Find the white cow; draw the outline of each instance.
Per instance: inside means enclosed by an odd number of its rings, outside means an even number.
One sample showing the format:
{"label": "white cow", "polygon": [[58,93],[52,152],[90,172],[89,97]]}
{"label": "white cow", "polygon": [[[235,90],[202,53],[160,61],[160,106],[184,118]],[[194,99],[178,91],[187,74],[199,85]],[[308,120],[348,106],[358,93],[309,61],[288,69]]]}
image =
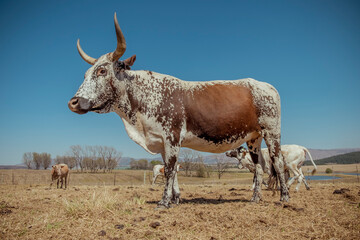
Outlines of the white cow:
{"label": "white cow", "polygon": [[[306,152],[309,156],[311,161],[314,166],[312,173],[313,174],[315,173],[317,168],[315,164],[309,151],[305,147],[297,145],[282,145],[281,150],[285,163],[285,175],[289,175],[290,170],[295,176],[288,181],[287,180],[287,185],[289,188],[295,180],[299,181],[294,191],[298,191],[300,186],[301,182],[304,182],[306,189],[309,190],[310,188],[307,183],[303,174],[301,167],[306,159]],[[249,152],[245,148],[241,147],[239,148],[228,152],[225,154],[229,157],[236,157],[239,161],[238,168],[247,168],[250,172],[255,173],[255,166],[251,159]],[[264,172],[270,176],[269,185],[274,175],[273,172],[268,150],[269,149],[265,148],[260,151],[265,162],[260,163],[262,167]]]}
{"label": "white cow", "polygon": [[[164,172],[165,170],[164,165],[160,164],[156,165],[154,165],[153,170],[153,178],[152,185],[154,185],[156,180],[159,175],[160,175],[164,176]],[[179,170],[181,167],[181,166],[179,163],[176,168],[176,172],[179,172]]]}

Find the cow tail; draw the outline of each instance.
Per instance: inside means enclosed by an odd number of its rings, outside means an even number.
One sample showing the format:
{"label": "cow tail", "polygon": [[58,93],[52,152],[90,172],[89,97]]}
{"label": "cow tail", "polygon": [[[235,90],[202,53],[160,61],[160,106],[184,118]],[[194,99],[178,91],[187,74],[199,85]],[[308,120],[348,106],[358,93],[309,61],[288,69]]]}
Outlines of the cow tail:
{"label": "cow tail", "polygon": [[69,186],[70,182],[70,171],[68,171],[68,174],[67,179],[68,177],[67,182],[67,186]]}
{"label": "cow tail", "polygon": [[304,148],[305,156],[306,154],[307,153],[311,161],[314,166],[314,168],[312,172],[312,176],[313,175],[316,173],[317,169],[317,167],[314,162],[310,153],[307,148],[304,147],[303,150]]}

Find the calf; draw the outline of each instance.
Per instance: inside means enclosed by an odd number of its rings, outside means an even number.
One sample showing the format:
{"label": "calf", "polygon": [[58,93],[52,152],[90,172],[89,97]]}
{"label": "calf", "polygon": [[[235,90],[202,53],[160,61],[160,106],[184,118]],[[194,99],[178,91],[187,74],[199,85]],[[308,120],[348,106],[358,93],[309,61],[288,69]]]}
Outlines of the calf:
{"label": "calf", "polygon": [[[152,185],[154,185],[156,180],[159,175],[166,176],[164,175],[165,169],[164,165],[160,164],[156,165],[154,165],[153,170],[153,178]],[[179,163],[176,168],[176,172],[178,172],[181,167],[181,166]]]}
{"label": "calf", "polygon": [[[285,165],[285,174],[288,188],[295,180],[299,181],[294,191],[298,191],[300,186],[301,182],[304,182],[306,189],[309,190],[310,188],[307,183],[301,169],[301,167],[306,159],[306,152],[309,156],[311,161],[314,166],[312,173],[313,174],[315,173],[317,168],[313,160],[309,151],[305,147],[297,145],[282,145],[281,150],[283,157]],[[240,148],[229,151],[225,154],[229,157],[236,157],[239,161],[238,168],[248,168],[253,174],[255,170],[255,166],[251,159],[249,152],[245,148],[241,147]],[[261,150],[261,152],[264,162],[260,162],[264,172],[270,176],[269,181],[269,186],[271,183],[274,179],[275,172],[272,169],[271,161],[270,157],[266,148]],[[289,170],[294,174],[294,177],[288,180],[289,176]]]}
{"label": "calf", "polygon": [[69,175],[69,169],[67,165],[65,164],[57,164],[52,166],[51,175],[52,181],[50,185],[50,188],[53,184],[54,180],[57,180],[57,188],[59,188],[59,181],[61,181],[61,189],[63,186],[63,182],[65,179],[65,189],[67,188],[67,184]]}

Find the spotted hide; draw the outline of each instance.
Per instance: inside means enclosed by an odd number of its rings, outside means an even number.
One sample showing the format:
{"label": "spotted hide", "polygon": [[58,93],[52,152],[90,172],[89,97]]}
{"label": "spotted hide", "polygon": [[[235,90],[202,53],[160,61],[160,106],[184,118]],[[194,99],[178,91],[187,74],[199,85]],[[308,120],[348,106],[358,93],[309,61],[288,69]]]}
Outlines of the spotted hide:
{"label": "spotted hide", "polygon": [[178,159],[180,147],[184,147],[206,152],[219,153],[236,148],[246,142],[250,150],[251,156],[256,166],[256,173],[257,179],[252,197],[252,201],[258,202],[261,198],[261,191],[260,184],[262,180],[263,170],[258,162],[262,138],[266,142],[272,160],[280,178],[281,186],[281,200],[288,201],[289,197],[284,178],[283,163],[280,148],[280,115],[280,98],[276,89],[269,84],[249,78],[231,81],[224,81],[194,82],[184,81],[174,77],[150,71],[136,71],[130,70],[136,59],[135,55],[123,61],[119,60],[126,48],[125,40],[117,21],[115,13],[114,20],[118,43],[115,51],[104,55],[96,59],[89,56],[82,50],[78,41],[78,50],[82,58],[93,66],[87,70],[84,81],[73,98],[68,103],[70,110],[81,115],[90,111],[100,113],[116,112],[121,118],[129,137],[151,154],[161,153],[164,162],[166,182],[162,198],[157,207],[169,207],[172,202],[179,203],[180,194],[175,167]]}

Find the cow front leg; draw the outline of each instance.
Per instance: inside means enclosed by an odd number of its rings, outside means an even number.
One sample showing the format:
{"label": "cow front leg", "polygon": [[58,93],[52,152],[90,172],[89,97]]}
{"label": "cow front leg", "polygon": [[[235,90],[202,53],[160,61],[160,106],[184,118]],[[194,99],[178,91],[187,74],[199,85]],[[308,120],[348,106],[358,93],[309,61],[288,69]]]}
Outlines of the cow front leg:
{"label": "cow front leg", "polygon": [[57,190],[59,187],[59,183],[60,179],[58,177],[57,182]]}
{"label": "cow front leg", "polygon": [[258,138],[248,141],[247,144],[249,151],[251,157],[253,162],[255,165],[255,171],[254,186],[255,184],[253,195],[251,199],[251,201],[258,203],[261,199],[262,198],[261,193],[262,182],[263,176],[263,169],[262,165],[263,161],[261,153],[261,145],[262,137],[258,137]]}
{"label": "cow front leg", "polygon": [[158,204],[157,208],[167,208],[171,207],[171,203],[172,199],[175,203],[178,203],[180,198],[180,192],[178,186],[176,172],[176,165],[179,151],[179,147],[177,146],[170,146],[166,148],[165,147],[165,152],[162,154],[164,162],[164,173],[166,181],[162,199]]}

